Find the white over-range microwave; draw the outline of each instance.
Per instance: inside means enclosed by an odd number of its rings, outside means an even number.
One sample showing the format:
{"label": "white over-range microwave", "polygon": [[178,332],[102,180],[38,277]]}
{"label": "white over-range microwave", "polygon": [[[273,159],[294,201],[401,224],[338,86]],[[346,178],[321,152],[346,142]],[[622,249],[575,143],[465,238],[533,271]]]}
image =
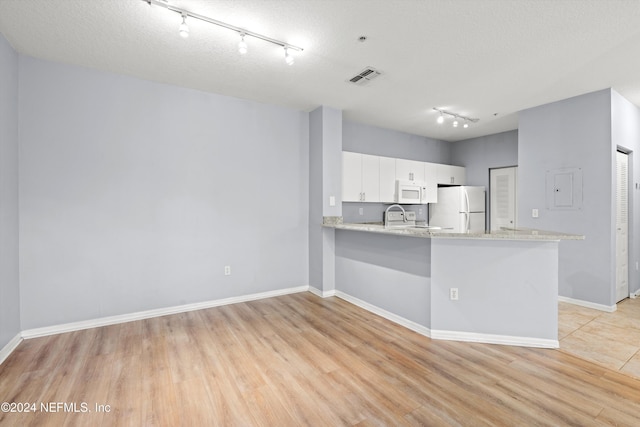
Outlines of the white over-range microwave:
{"label": "white over-range microwave", "polygon": [[416,181],[396,180],[396,190],[395,194],[396,202],[402,204],[427,204],[427,196],[426,183]]}

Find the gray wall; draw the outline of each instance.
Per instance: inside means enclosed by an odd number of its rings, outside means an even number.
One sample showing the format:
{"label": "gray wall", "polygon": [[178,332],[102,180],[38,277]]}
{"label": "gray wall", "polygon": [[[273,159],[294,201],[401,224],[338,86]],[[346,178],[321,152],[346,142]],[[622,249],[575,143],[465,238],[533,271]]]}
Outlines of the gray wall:
{"label": "gray wall", "polygon": [[[308,284],[309,182],[308,117],[307,113],[20,56],[20,257],[22,329],[27,329],[177,305],[256,293]],[[223,266],[231,265],[232,276],[223,276]]]}
{"label": "gray wall", "polygon": [[484,186],[486,190],[486,228],[490,229],[490,222],[489,183],[489,169],[494,168],[517,166],[518,162],[518,130],[505,132],[451,143],[451,158],[454,163],[461,166],[465,166],[467,185],[478,186]]}
{"label": "gray wall", "polygon": [[20,294],[18,268],[18,79],[18,55],[0,34],[0,350],[20,332]]}
{"label": "gray wall", "polygon": [[431,286],[431,239],[426,239],[342,230],[336,230],[336,289],[385,310],[426,327],[431,328]]}
{"label": "gray wall", "polygon": [[450,143],[425,137],[348,121],[343,121],[343,150],[374,155],[438,163],[451,164],[451,154]]}
{"label": "gray wall", "polygon": [[453,163],[465,167],[467,184],[475,186],[484,186],[488,192],[489,186],[489,169],[502,167],[517,166],[518,162],[518,130],[510,131],[451,143],[451,158]]}
{"label": "gray wall", "polygon": [[[608,89],[521,111],[519,115],[518,174],[518,222],[520,226],[574,233],[586,235],[586,241],[561,241],[559,253],[559,295],[609,306],[614,304],[612,287],[614,276],[612,268],[613,245],[612,205],[615,196],[612,189],[611,92]],[[583,206],[581,210],[546,210],[545,182],[547,170],[573,167],[583,169]],[[539,208],[539,218],[531,218],[532,208]]]}
{"label": "gray wall", "polygon": [[[557,309],[558,251],[558,242],[493,240],[485,239],[433,239],[431,249],[432,275],[432,331],[457,331],[556,340],[558,335]],[[458,288],[459,301],[451,301],[449,294],[450,288]]]}
{"label": "gray wall", "polygon": [[[618,147],[630,152],[629,165],[630,183],[629,202],[629,288],[631,293],[637,292],[640,288],[640,274],[636,267],[636,262],[640,262],[640,239],[636,238],[640,230],[640,185],[638,175],[640,171],[640,109],[631,103],[616,92],[612,90],[611,104],[612,128],[612,150],[617,150]],[[615,171],[615,156],[612,156],[613,163],[612,167]],[[615,195],[615,178],[612,190]]]}
{"label": "gray wall", "polygon": [[[321,291],[332,291],[335,286],[334,247],[334,230],[322,227],[324,216],[342,216],[341,190],[342,186],[342,111],[322,106],[309,113],[309,267],[309,285]],[[330,206],[330,197],[335,197],[335,206]]]}

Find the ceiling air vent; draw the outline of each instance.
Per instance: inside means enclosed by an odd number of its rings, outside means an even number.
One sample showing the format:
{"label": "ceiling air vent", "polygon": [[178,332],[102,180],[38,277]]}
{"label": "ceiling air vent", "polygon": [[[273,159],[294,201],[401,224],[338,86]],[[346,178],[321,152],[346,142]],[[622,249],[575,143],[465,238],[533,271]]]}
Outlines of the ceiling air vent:
{"label": "ceiling air vent", "polygon": [[361,86],[366,85],[372,80],[376,78],[381,75],[381,72],[371,67],[367,67],[359,73],[353,77],[348,80],[348,82]]}

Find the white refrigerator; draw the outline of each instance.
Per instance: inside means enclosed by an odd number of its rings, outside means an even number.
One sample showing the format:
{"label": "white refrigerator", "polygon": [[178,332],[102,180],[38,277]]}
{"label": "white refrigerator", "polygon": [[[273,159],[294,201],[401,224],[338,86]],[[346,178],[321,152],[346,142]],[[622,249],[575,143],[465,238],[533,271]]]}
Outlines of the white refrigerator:
{"label": "white refrigerator", "polygon": [[440,227],[445,231],[450,231],[458,233],[481,232],[485,232],[485,188],[478,186],[454,186],[450,187],[438,187],[437,202],[429,204],[429,226],[436,226]]}

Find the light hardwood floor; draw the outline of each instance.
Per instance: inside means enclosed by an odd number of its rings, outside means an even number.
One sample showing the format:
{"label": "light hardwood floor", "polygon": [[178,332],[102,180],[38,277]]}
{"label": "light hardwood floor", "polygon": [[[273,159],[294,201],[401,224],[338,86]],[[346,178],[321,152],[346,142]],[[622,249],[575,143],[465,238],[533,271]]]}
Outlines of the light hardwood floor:
{"label": "light hardwood floor", "polygon": [[[640,381],[559,351],[431,340],[337,298],[322,299],[308,292],[24,341],[0,367],[0,402],[86,402],[91,413],[0,413],[1,426],[85,425],[180,426],[254,426],[426,425],[499,426],[568,425],[640,425]],[[110,405],[110,413],[95,413],[95,404]]]}
{"label": "light hardwood floor", "polygon": [[640,379],[640,299],[627,299],[618,304],[616,312],[610,313],[566,303],[559,303],[559,329],[560,349],[566,352]]}

